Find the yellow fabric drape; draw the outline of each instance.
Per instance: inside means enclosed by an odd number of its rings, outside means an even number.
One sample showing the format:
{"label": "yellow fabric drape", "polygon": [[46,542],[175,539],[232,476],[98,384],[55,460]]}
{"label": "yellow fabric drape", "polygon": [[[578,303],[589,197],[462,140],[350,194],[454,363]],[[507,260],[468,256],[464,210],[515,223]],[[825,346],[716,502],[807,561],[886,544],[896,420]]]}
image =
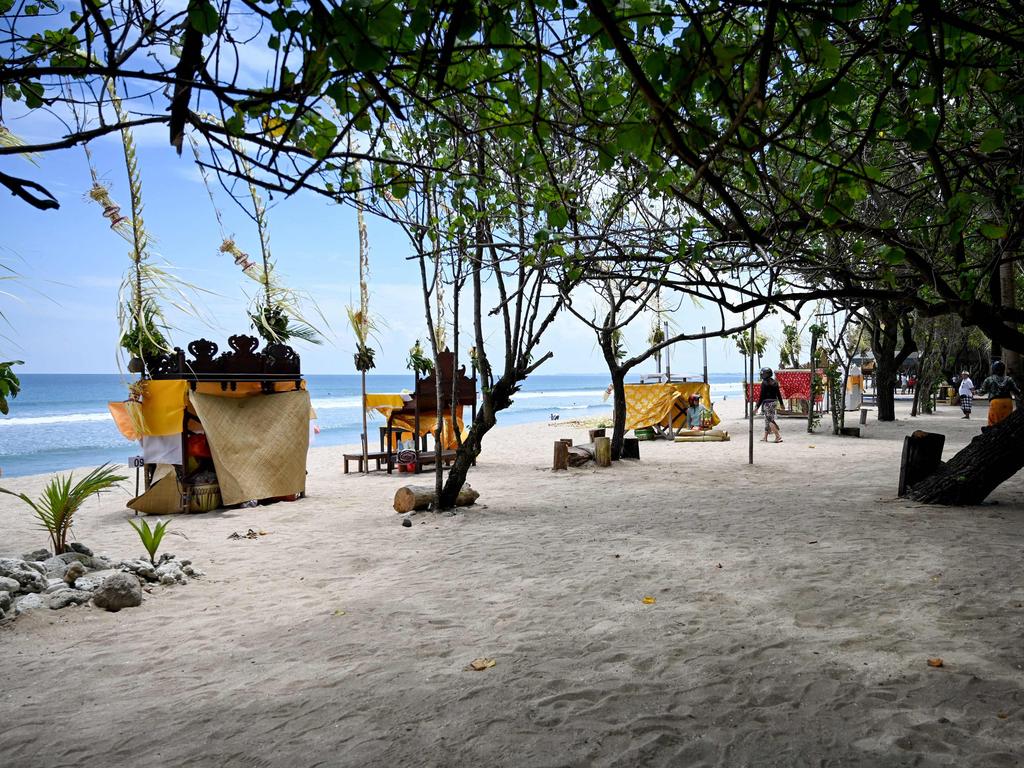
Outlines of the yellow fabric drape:
{"label": "yellow fabric drape", "polygon": [[149,380],[144,383],[142,402],[142,413],[145,426],[145,435],[160,436],[181,433],[183,416],[187,398],[188,382],[183,380]]}
{"label": "yellow fabric drape", "polygon": [[[367,410],[373,410],[388,418],[394,410],[398,410],[406,406],[407,402],[400,393],[367,393],[366,398]],[[453,449],[457,447],[451,413],[446,411],[443,418],[441,437],[442,446],[446,449]],[[433,412],[429,413],[420,413],[420,428],[419,435],[433,434],[436,428],[436,419]],[[402,430],[410,435],[414,433],[415,421],[414,416],[403,416],[395,416],[392,422],[392,427]],[[466,432],[462,415],[462,405],[455,407],[455,421],[461,436],[465,436]]]}
{"label": "yellow fabric drape", "polygon": [[366,406],[367,410],[375,410],[381,413],[386,417],[390,414],[392,410],[401,409],[406,404],[401,394],[383,393],[366,393]]}
{"label": "yellow fabric drape", "polygon": [[[132,425],[128,412],[129,404],[122,402],[108,403],[108,407],[119,430],[128,440],[136,440],[143,436],[161,436],[181,433],[189,388],[188,380],[147,380],[144,384],[141,407],[142,416],[145,427],[143,435],[138,434]],[[262,394],[261,384],[257,382],[238,382],[234,388],[222,389],[218,382],[199,382],[196,387],[196,393],[221,397],[234,398],[252,397]],[[295,382],[276,382],[273,389],[277,392],[287,392],[295,389]],[[305,391],[306,386],[303,380],[299,387]]]}
{"label": "yellow fabric drape", "polygon": [[[451,414],[446,411],[443,417],[443,422],[441,434],[441,441],[444,449],[455,449],[457,445],[453,428]],[[434,433],[436,426],[436,419],[433,414],[424,414],[420,413],[420,436]],[[402,429],[410,434],[414,432],[415,420],[413,416],[394,417],[392,423],[393,427]],[[466,432],[462,416],[462,405],[455,407],[455,420],[461,436],[465,438]]]}
{"label": "yellow fabric drape", "polygon": [[108,409],[118,429],[125,438],[132,441],[139,440],[141,436],[136,429],[129,408],[134,408],[140,405],[137,403],[126,401],[119,401],[115,402],[108,402]]}
{"label": "yellow fabric drape", "polygon": [[[685,427],[688,398],[693,394],[700,394],[702,405],[711,410],[710,386],[702,382],[672,382],[649,384],[625,384],[625,395],[627,412],[625,430],[657,425],[676,428]],[[720,423],[716,413],[712,419],[714,424]]]}

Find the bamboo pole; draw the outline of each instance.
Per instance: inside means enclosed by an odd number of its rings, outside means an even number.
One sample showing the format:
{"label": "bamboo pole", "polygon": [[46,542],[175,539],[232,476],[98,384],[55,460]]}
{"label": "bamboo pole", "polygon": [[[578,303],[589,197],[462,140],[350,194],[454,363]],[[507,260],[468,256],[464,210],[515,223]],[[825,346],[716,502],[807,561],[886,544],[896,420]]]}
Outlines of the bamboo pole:
{"label": "bamboo pole", "polygon": [[361,371],[362,405],[362,423],[363,427],[362,434],[362,452],[363,456],[362,464],[364,474],[369,474],[368,459],[368,436],[367,417],[366,413],[367,409],[366,371]]}
{"label": "bamboo pole", "polygon": [[703,354],[703,378],[705,385],[709,384],[707,357],[707,347],[706,326],[702,326],[702,332],[703,336],[702,340]]}
{"label": "bamboo pole", "polygon": [[753,395],[754,355],[756,331],[756,323],[751,327],[750,334],[749,380],[748,398],[749,402],[749,438],[748,463],[753,466],[754,460],[754,414],[755,406]]}

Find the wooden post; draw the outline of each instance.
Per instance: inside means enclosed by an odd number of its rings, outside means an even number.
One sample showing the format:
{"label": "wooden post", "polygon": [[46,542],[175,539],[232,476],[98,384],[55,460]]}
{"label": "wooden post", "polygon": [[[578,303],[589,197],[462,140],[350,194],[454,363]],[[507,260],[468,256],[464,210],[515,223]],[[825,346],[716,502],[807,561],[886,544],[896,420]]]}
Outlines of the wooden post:
{"label": "wooden post", "polygon": [[369,475],[368,461],[367,426],[366,403],[366,372],[364,369],[361,373],[362,407],[362,417],[363,427],[361,439],[362,447],[362,466],[365,474]]}
{"label": "wooden post", "polygon": [[568,446],[563,440],[554,442],[554,449],[552,471],[568,469]]}
{"label": "wooden post", "polygon": [[749,383],[748,395],[749,405],[749,450],[748,462],[751,466],[754,462],[754,411],[755,405],[753,397],[754,355],[756,327],[756,323],[751,327],[750,336]]}
{"label": "wooden post", "polygon": [[640,459],[639,439],[635,438],[624,438],[621,458],[626,459]]}
{"label": "wooden post", "polygon": [[611,439],[607,437],[597,437],[594,442],[595,454],[595,460],[598,466],[607,467],[611,466]]}
{"label": "wooden post", "polygon": [[900,469],[898,496],[902,497],[906,495],[909,488],[935,473],[941,464],[941,457],[944,444],[945,436],[937,433],[929,433],[919,430],[905,437]]}
{"label": "wooden post", "polygon": [[866,425],[867,421],[868,409],[866,408],[860,408],[860,414],[859,423],[862,425]]}
{"label": "wooden post", "polygon": [[573,439],[569,438],[561,438],[563,439],[559,440],[567,445],[567,447],[572,447],[574,443],[573,444]]}
{"label": "wooden post", "polygon": [[596,437],[602,437],[606,436],[606,430],[602,428],[595,429],[589,430],[588,434],[588,438],[590,442],[594,442]]}

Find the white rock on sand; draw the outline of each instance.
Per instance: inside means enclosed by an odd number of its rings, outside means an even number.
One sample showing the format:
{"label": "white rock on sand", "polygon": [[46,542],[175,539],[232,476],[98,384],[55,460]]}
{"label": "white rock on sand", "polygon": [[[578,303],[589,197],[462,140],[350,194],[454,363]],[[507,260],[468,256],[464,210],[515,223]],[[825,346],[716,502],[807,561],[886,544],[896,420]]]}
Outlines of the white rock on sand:
{"label": "white rock on sand", "polygon": [[[698,444],[642,443],[642,461],[551,473],[552,441],[586,434],[566,424],[513,427],[492,432],[471,478],[481,503],[452,517],[421,513],[404,529],[390,502],[407,475],[342,475],[339,448],[313,449],[306,501],[174,518],[164,547],[186,546],[209,575],[183,589],[157,587],[141,608],[113,614],[98,610],[32,611],[0,627],[0,754],[5,765],[402,766],[766,766],[1012,766],[1024,756],[1024,572],[1024,478],[1013,478],[992,496],[999,505],[965,509],[922,507],[894,500],[903,435],[920,428],[947,434],[947,456],[974,436],[984,417],[963,423],[953,407],[932,416],[878,426],[871,417],[865,440],[806,435],[800,421],[783,420],[784,444],[756,444],[756,465],[747,466],[744,428],[733,400],[725,404],[733,442]],[[138,550],[122,499],[110,494],[80,510],[77,535],[110,553]],[[1,549],[27,551],[44,543],[25,509],[0,500]],[[37,491],[41,477],[4,480],[14,490]],[[250,527],[267,535],[230,541],[229,534]],[[67,717],[100,707],[103,717]]]}

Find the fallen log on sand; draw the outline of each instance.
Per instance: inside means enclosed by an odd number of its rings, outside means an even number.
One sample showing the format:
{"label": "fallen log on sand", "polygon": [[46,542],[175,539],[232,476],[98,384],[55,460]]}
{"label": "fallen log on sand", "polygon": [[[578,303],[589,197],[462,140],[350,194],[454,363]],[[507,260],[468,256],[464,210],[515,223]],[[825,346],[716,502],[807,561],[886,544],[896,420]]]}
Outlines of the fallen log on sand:
{"label": "fallen log on sand", "polygon": [[[396,491],[393,504],[395,511],[399,513],[405,513],[415,510],[425,509],[435,503],[437,498],[434,487],[406,485],[401,487]],[[480,493],[466,484],[461,489],[456,500],[456,506],[470,506],[479,498]]]}
{"label": "fallen log on sand", "polygon": [[569,466],[576,467],[582,466],[592,460],[594,460],[595,452],[595,448],[592,442],[587,444],[583,444],[571,446],[568,450],[568,462]]}

